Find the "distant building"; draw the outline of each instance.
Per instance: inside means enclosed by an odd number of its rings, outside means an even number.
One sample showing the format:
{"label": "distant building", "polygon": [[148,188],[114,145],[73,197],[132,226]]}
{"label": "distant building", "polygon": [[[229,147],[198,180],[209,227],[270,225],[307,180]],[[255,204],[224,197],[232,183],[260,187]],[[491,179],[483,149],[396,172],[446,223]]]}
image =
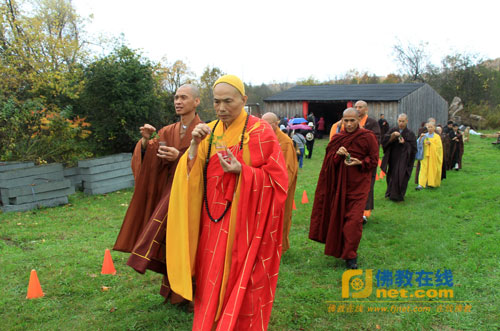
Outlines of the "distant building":
{"label": "distant building", "polygon": [[297,115],[302,116],[312,112],[317,119],[324,117],[328,128],[342,117],[342,113],[347,107],[352,105],[359,100],[367,101],[369,108],[369,116],[378,121],[380,114],[384,114],[391,127],[396,126],[398,115],[405,112],[408,116],[410,129],[416,132],[420,125],[430,117],[436,118],[437,123],[445,125],[448,119],[448,103],[432,87],[424,83],[405,83],[403,84],[370,84],[348,85],[321,85],[313,86],[299,85],[264,99],[265,107],[265,112],[272,112],[280,116],[292,117]]}

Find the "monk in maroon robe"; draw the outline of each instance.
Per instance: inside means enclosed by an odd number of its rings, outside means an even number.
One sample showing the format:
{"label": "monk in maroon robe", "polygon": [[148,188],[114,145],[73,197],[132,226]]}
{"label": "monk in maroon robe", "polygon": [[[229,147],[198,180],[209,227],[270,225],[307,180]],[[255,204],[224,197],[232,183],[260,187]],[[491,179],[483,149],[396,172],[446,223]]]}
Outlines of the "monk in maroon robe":
{"label": "monk in maroon robe", "polygon": [[382,140],[382,144],[384,152],[384,156],[381,165],[381,169],[386,173],[387,187],[385,197],[395,201],[404,201],[404,197],[407,189],[408,182],[412,174],[417,148],[416,138],[414,133],[407,128],[408,119],[406,114],[400,114],[398,117],[398,127],[391,128],[384,136]]}
{"label": "monk in maroon robe", "polygon": [[343,120],[345,130],[335,134],[327,147],[326,154],[319,177],[312,211],[310,227],[309,238],[325,244],[325,254],[346,260],[347,267],[351,269],[357,269],[357,250],[362,234],[362,217],[370,189],[372,172],[377,167],[379,150],[377,140],[374,134],[370,131],[359,127],[359,112],[352,107],[344,111]]}
{"label": "monk in maroon robe", "polygon": [[[148,269],[166,275],[165,246],[165,237],[169,198],[173,179],[178,160],[190,145],[192,131],[201,121],[196,113],[196,108],[200,102],[198,89],[191,85],[183,85],[177,91],[174,98],[175,111],[180,117],[180,121],[162,128],[158,133],[158,138],[150,139],[156,129],[150,125],[146,124],[140,129],[143,137],[137,144],[133,154],[132,165],[136,183],[134,193],[113,250],[132,252],[127,264],[140,273],[144,273]],[[160,292],[166,299],[171,291],[166,276],[164,276]],[[172,303],[183,300],[173,295]]]}

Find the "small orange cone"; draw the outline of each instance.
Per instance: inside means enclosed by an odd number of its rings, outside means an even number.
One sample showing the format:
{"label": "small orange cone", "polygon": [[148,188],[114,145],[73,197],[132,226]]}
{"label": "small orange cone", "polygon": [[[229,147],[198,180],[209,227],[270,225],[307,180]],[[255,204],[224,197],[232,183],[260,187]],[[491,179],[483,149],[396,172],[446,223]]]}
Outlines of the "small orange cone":
{"label": "small orange cone", "polygon": [[292,210],[297,210],[295,202],[295,200],[293,200],[293,203]]}
{"label": "small orange cone", "polygon": [[380,167],[382,162],[380,158],[379,157],[378,164],[379,168]]}
{"label": "small orange cone", "polygon": [[381,170],[380,173],[380,178],[382,179],[386,176],[385,172]]}
{"label": "small orange cone", "polygon": [[375,178],[377,182],[380,178],[379,175],[378,176],[378,172],[376,175],[376,178]]}
{"label": "small orange cone", "polygon": [[116,270],[113,263],[109,249],[106,249],[105,251],[104,260],[103,262],[101,274],[110,274],[114,275],[116,274]]}
{"label": "small orange cone", "polygon": [[305,204],[309,202],[308,199],[307,195],[306,190],[303,191],[302,202],[301,200],[302,204]]}
{"label": "small orange cone", "polygon": [[37,276],[36,270],[32,269],[31,272],[30,277],[27,294],[26,298],[29,299],[39,298],[44,296],[39,280]]}

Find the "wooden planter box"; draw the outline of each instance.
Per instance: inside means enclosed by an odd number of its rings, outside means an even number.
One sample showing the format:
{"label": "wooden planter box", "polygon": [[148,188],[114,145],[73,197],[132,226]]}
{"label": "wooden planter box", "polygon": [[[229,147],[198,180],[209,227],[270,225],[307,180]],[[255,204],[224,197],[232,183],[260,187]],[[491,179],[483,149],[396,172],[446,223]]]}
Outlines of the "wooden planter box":
{"label": "wooden planter box", "polygon": [[82,181],[82,185],[84,193],[93,195],[107,193],[134,186],[134,180],[131,168],[131,163],[132,153],[122,153],[103,157],[79,161],[78,164],[79,173]]}
{"label": "wooden planter box", "polygon": [[61,164],[54,164],[35,166],[31,163],[21,167],[0,168],[0,199],[2,203],[1,209],[5,212],[12,211],[24,211],[40,207],[52,207],[68,203],[68,195],[74,193],[74,187],[71,183],[71,181],[64,178],[63,169]]}

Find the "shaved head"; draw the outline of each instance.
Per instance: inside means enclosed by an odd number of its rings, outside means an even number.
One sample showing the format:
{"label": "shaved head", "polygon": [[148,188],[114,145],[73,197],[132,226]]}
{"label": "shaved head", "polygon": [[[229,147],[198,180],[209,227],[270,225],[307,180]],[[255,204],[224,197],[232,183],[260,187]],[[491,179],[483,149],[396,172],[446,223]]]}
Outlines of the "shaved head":
{"label": "shaved head", "polygon": [[408,119],[407,115],[403,113],[398,116],[398,125],[399,129],[403,130],[407,127]]}
{"label": "shaved head", "polygon": [[278,124],[279,120],[277,116],[274,113],[270,112],[266,112],[262,117],[262,119],[270,124],[273,128],[273,130],[276,130],[278,128]]}
{"label": "shaved head", "polygon": [[195,99],[198,98],[200,98],[200,92],[197,86],[196,86],[192,84],[184,84],[178,89],[184,88],[188,88],[192,97]]}
{"label": "shaved head", "polygon": [[400,115],[399,113],[398,119],[401,118],[408,119],[407,115],[405,113],[401,113]]}
{"label": "shaved head", "polygon": [[368,112],[368,106],[366,102],[362,100],[360,100],[355,103],[354,108],[359,111],[359,116],[365,116]]}
{"label": "shaved head", "polygon": [[352,108],[348,108],[344,110],[343,114],[344,118],[347,114],[348,117],[349,115],[353,115],[357,117],[359,117],[360,114],[358,110],[354,108],[350,107]]}
{"label": "shaved head", "polygon": [[355,131],[359,126],[359,112],[357,109],[353,108],[348,108],[343,112],[343,116],[342,121],[344,125],[345,130],[349,133],[351,133]]}

